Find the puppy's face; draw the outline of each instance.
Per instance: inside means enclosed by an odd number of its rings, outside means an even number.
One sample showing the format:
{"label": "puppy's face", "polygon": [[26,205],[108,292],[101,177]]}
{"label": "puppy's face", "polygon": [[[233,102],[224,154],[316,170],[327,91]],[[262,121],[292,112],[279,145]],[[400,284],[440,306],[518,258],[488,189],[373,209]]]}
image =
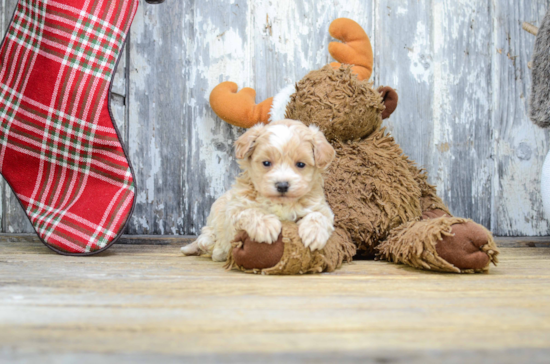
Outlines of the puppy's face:
{"label": "puppy's face", "polygon": [[252,128],[240,137],[235,143],[237,156],[243,169],[247,169],[256,190],[262,196],[281,202],[296,200],[307,194],[320,180],[320,172],[328,167],[335,155],[334,149],[326,140],[323,134],[315,126],[307,127],[302,122],[286,120],[271,123],[266,126],[258,125]]}

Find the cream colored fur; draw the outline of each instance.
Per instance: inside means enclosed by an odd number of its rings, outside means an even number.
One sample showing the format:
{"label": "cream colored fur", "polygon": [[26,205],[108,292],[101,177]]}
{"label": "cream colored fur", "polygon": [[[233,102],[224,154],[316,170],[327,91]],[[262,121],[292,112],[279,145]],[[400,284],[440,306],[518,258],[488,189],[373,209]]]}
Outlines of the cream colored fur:
{"label": "cream colored fur", "polygon": [[[236,155],[242,170],[233,187],[218,199],[213,205],[206,224],[197,240],[191,244],[182,248],[182,253],[186,255],[211,254],[214,261],[225,261],[230,250],[232,241],[239,230],[245,230],[254,241],[270,244],[278,239],[281,228],[281,221],[292,221],[298,223],[300,237],[305,246],[313,250],[323,248],[333,231],[334,216],[325,199],[322,173],[334,158],[335,152],[317,127],[307,127],[299,121],[283,120],[264,125],[260,124],[250,129],[235,142]],[[276,184],[279,182],[288,182],[289,186],[287,193],[278,192]],[[298,162],[306,164],[303,168],[298,167]],[[263,164],[269,162],[269,167]]]}

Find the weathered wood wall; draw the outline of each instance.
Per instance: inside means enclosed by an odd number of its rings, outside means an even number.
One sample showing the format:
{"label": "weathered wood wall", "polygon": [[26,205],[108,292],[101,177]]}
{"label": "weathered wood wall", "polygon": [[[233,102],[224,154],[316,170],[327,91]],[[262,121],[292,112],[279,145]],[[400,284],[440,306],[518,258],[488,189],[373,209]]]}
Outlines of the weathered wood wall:
{"label": "weathered wood wall", "polygon": [[[196,234],[206,219],[210,205],[231,183],[238,171],[231,146],[242,131],[219,120],[208,106],[208,94],[219,81],[230,80],[256,89],[260,100],[273,95],[281,88],[330,61],[327,46],[331,40],[327,28],[333,19],[344,16],[357,20],[370,35],[375,53],[374,81],[376,85],[391,85],[400,93],[400,105],[387,125],[406,153],[429,171],[431,181],[455,214],[475,219],[499,235],[550,235],[550,224],[544,216],[540,199],[539,173],[550,143],[550,134],[535,127],[526,116],[530,81],[528,66],[535,38],[521,29],[523,20],[538,25],[550,3],[546,0],[277,0],[168,0],[158,7],[142,3],[133,25],[127,49],[115,80],[113,103],[118,124],[123,132],[137,174],[138,200],[129,230],[130,234]],[[1,230],[7,232],[27,232],[32,230],[9,188],[2,181]],[[3,30],[8,25],[16,0],[1,0],[0,19]]]}

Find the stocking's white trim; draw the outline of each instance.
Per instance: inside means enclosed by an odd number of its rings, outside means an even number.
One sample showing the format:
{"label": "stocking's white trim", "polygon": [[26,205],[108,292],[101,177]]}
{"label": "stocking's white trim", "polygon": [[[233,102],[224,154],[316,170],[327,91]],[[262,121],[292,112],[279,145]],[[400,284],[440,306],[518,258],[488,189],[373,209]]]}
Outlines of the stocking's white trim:
{"label": "stocking's white trim", "polygon": [[269,118],[269,122],[285,119],[286,109],[287,106],[290,101],[290,96],[296,92],[295,85],[291,84],[282,89],[273,99],[273,103],[271,109],[269,113],[270,117]]}

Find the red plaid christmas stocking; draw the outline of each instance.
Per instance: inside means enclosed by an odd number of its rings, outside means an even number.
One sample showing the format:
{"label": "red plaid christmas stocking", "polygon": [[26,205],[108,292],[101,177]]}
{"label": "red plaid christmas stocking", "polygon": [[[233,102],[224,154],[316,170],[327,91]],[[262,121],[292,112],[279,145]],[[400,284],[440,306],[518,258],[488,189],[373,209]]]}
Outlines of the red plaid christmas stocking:
{"label": "red plaid christmas stocking", "polygon": [[15,193],[41,240],[57,253],[83,255],[97,253],[109,247],[121,234],[133,210],[135,190],[134,178],[109,109],[110,85],[121,50],[138,5],[138,0],[20,0],[0,50],[0,171]]}

